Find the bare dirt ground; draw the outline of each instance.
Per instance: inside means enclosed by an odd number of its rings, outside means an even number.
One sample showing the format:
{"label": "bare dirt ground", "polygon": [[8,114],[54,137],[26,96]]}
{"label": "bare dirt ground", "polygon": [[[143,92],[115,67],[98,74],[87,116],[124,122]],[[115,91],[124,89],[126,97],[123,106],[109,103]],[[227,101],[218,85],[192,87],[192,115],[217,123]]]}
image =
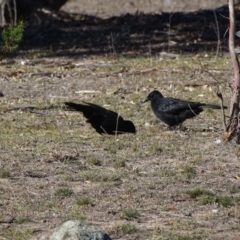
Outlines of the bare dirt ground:
{"label": "bare dirt ground", "polygon": [[[134,13],[136,2],[130,3],[132,14],[122,15],[111,5],[93,16],[95,7],[99,9],[102,2],[97,6],[71,0],[59,13],[39,12],[30,18],[31,25],[27,25],[25,38],[16,56],[2,59],[0,85],[0,90],[6,95],[1,98],[0,173],[0,239],[39,239],[44,236],[48,239],[53,229],[65,221],[72,219],[80,219],[101,229],[113,239],[129,240],[188,239],[238,239],[240,235],[240,187],[239,146],[234,143],[223,143],[221,139],[223,134],[221,112],[213,110],[206,110],[199,116],[185,123],[186,131],[175,132],[170,130],[154,116],[148,104],[141,104],[140,100],[146,97],[151,90],[158,88],[165,95],[186,99],[212,103],[219,103],[215,93],[218,86],[225,99],[225,105],[229,105],[230,94],[228,84],[232,77],[231,64],[227,53],[227,20],[223,16],[228,14],[227,7],[215,12],[219,23],[218,27],[212,10],[187,13],[177,12],[173,14],[163,13]],[[80,113],[64,111],[63,101],[81,102],[82,100],[96,103],[120,113],[124,118],[132,120],[136,125],[137,133],[118,136],[100,136],[85,121]]]}

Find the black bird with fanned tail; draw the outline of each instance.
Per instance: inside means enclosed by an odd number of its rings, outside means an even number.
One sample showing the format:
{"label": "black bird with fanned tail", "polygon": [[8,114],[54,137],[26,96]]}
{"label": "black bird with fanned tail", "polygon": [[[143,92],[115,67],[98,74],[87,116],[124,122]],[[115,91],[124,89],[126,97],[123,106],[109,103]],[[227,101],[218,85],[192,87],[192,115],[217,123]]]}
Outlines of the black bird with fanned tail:
{"label": "black bird with fanned tail", "polygon": [[[221,106],[212,104],[208,104],[197,102],[186,101],[169,97],[164,97],[159,91],[155,90],[154,89],[143,102],[151,101],[151,107],[155,115],[162,121],[171,127],[179,125],[189,118],[192,118],[198,115],[202,112],[204,108],[221,109]],[[224,106],[224,108],[228,108],[226,107]]]}
{"label": "black bird with fanned tail", "polygon": [[90,123],[93,128],[100,134],[109,134],[111,135],[129,133],[136,133],[136,130],[134,125],[132,121],[125,120],[119,115],[115,112],[104,108],[98,105],[92,103],[84,102],[84,104],[78,104],[71,102],[65,102],[66,107],[67,105],[67,110],[76,111],[82,112],[85,118],[87,118],[87,122]]}

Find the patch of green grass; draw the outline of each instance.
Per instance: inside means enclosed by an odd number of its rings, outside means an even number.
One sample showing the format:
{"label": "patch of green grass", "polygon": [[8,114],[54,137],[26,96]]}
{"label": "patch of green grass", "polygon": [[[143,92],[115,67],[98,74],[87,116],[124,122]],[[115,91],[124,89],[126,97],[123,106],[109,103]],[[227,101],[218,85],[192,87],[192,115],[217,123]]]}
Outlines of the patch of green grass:
{"label": "patch of green grass", "polygon": [[193,190],[188,190],[186,193],[192,198],[196,198],[203,195],[210,196],[214,196],[214,195],[211,191],[205,190],[199,189],[201,188],[197,188]]}
{"label": "patch of green grass", "polygon": [[188,180],[189,180],[195,177],[196,176],[196,172],[194,168],[190,166],[186,165],[182,167],[183,173],[186,177]]}
{"label": "patch of green grass", "polygon": [[125,193],[129,195],[132,195],[138,191],[138,187],[137,189],[136,187],[131,185],[131,186],[126,187],[125,189]]}
{"label": "patch of green grass", "polygon": [[216,196],[215,202],[224,207],[227,207],[234,206],[234,198],[233,198],[226,196]]}
{"label": "patch of green grass", "polygon": [[73,195],[73,191],[71,189],[67,188],[62,188],[58,189],[55,193],[56,196],[67,197],[69,197]]}
{"label": "patch of green grass", "polygon": [[124,235],[129,234],[131,234],[137,232],[138,229],[137,229],[135,225],[128,223],[124,223],[123,225],[122,223],[121,230]]}
{"label": "patch of green grass", "polygon": [[151,144],[148,149],[148,154],[152,156],[153,155],[155,155],[161,153],[163,151],[162,147],[161,147],[158,145]]}
{"label": "patch of green grass", "polygon": [[84,198],[79,198],[76,202],[77,205],[80,206],[84,206],[91,205],[92,204],[90,198],[86,197],[82,197]]}
{"label": "patch of green grass", "polygon": [[122,142],[115,142],[111,144],[108,149],[109,153],[114,154],[115,154],[119,151],[124,149],[125,148],[125,144]]}
{"label": "patch of green grass", "polygon": [[81,221],[85,221],[87,220],[87,216],[83,215],[79,212],[79,208],[77,206],[72,208],[70,213],[68,213],[68,217],[69,219],[73,219]]}
{"label": "patch of green grass", "polygon": [[16,220],[16,224],[22,224],[27,222],[31,222],[31,219],[27,217],[21,217]]}
{"label": "patch of green grass", "polygon": [[84,164],[80,163],[78,166],[78,169],[82,171],[83,170],[88,170],[88,167]]}
{"label": "patch of green grass", "polygon": [[107,169],[104,169],[100,170],[97,171],[95,170],[90,170],[82,172],[81,179],[82,177],[83,181],[101,182],[105,182],[118,181],[121,179],[121,173],[113,171]]}
{"label": "patch of green grass", "polygon": [[62,160],[67,164],[71,164],[74,163],[78,160],[78,156],[74,156],[70,155],[69,156],[65,156],[65,159]]}
{"label": "patch of green grass", "polygon": [[102,164],[102,161],[100,160],[98,159],[100,158],[94,157],[89,157],[91,158],[87,159],[87,162],[92,165],[99,166],[103,165]]}
{"label": "patch of green grass", "polygon": [[10,229],[11,230],[6,230],[3,235],[6,239],[12,239],[17,240],[30,239],[33,235],[33,230],[27,229],[22,231],[18,231]]}
{"label": "patch of green grass", "polygon": [[177,172],[171,169],[165,168],[161,170],[153,173],[153,176],[168,177],[176,176]]}
{"label": "patch of green grass", "polygon": [[152,183],[151,183],[146,187],[151,190],[157,189],[155,188],[157,187],[156,184]]}
{"label": "patch of green grass", "polygon": [[78,213],[77,212],[77,216],[76,214],[74,218],[77,220],[82,221],[86,221],[87,219],[87,217]]}
{"label": "patch of green grass", "polygon": [[72,175],[67,175],[63,177],[65,183],[66,182],[70,182],[74,181],[74,176]]}
{"label": "patch of green grass", "polygon": [[140,212],[139,214],[138,210],[130,208],[128,209],[123,210],[123,212],[122,212],[124,217],[131,218],[138,218],[140,216]]}
{"label": "patch of green grass", "polygon": [[201,205],[205,205],[210,204],[215,202],[215,196],[213,195],[201,195],[203,196],[199,197],[199,202]]}
{"label": "patch of green grass", "polygon": [[187,191],[187,194],[192,198],[198,198],[199,203],[203,205],[214,203],[218,203],[220,205],[224,207],[234,206],[234,202],[239,200],[226,196],[218,196],[207,190],[203,190],[198,188],[194,190],[191,190]]}
{"label": "patch of green grass", "polygon": [[11,174],[9,170],[4,169],[0,169],[0,178],[10,178],[11,176]]}
{"label": "patch of green grass", "polygon": [[197,228],[199,225],[200,224],[196,221],[192,219],[190,220],[189,220],[185,223],[189,226],[194,226],[192,227]]}
{"label": "patch of green grass", "polygon": [[125,167],[126,165],[126,160],[124,159],[118,159],[118,161],[117,159],[115,163],[114,161],[114,168],[118,169],[119,168]]}
{"label": "patch of green grass", "polygon": [[55,207],[55,204],[52,202],[48,201],[45,203],[46,207],[46,208],[51,209]]}
{"label": "patch of green grass", "polygon": [[240,187],[237,185],[233,185],[227,188],[227,190],[232,194],[238,193],[240,189]]}
{"label": "patch of green grass", "polygon": [[190,233],[183,234],[176,231],[170,230],[166,230],[158,229],[155,233],[147,238],[149,240],[161,240],[165,239],[178,240],[190,240],[203,239],[207,239],[207,238],[210,234],[210,232],[204,231],[198,231]]}
{"label": "patch of green grass", "polygon": [[187,191],[187,194],[192,198],[198,198],[199,202],[201,205],[205,205],[211,203],[213,203],[215,199],[215,197],[213,193],[207,190],[203,190],[203,189],[198,188],[196,189]]}

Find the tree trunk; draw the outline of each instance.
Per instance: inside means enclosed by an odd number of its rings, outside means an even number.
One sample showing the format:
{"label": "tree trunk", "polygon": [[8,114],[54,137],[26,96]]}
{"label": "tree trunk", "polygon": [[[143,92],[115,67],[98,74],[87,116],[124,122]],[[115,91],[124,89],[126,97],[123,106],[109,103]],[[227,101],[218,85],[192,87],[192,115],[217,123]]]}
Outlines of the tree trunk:
{"label": "tree trunk", "polygon": [[232,63],[234,72],[234,81],[231,87],[232,91],[231,105],[230,108],[230,120],[227,127],[227,132],[224,137],[225,140],[231,140],[236,134],[238,143],[240,139],[239,122],[239,111],[240,89],[240,82],[239,67],[239,63],[237,55],[235,51],[235,21],[234,4],[234,0],[228,0],[229,8],[229,19],[230,23],[229,30],[229,50]]}

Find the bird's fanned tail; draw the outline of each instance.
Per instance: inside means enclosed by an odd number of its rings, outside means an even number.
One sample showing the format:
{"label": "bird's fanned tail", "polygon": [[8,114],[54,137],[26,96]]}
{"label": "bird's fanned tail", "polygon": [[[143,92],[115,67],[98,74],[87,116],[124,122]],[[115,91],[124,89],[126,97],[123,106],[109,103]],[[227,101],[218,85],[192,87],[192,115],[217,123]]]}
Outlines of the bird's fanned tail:
{"label": "bird's fanned tail", "polygon": [[66,105],[68,110],[77,111],[79,111],[83,112],[86,108],[86,106],[81,104],[77,104],[72,102],[65,102],[64,104]]}

